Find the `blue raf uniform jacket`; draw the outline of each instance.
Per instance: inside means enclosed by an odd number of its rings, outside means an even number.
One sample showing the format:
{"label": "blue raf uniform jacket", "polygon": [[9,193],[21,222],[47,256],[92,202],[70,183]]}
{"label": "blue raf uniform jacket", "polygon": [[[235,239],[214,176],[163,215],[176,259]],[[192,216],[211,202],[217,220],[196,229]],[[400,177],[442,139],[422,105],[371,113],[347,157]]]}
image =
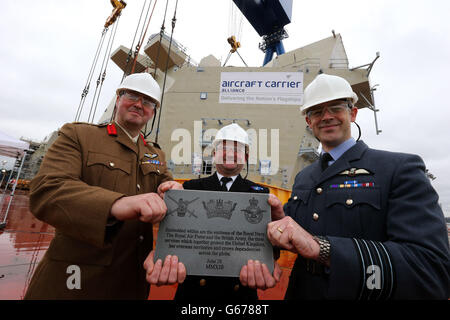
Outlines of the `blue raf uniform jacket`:
{"label": "blue raf uniform jacket", "polygon": [[449,245],[443,214],[438,202],[438,196],[425,174],[425,166],[420,156],[371,149],[360,140],[334,163],[322,172],[319,161],[314,163],[297,174],[291,196],[283,210],[311,234],[326,236],[331,244],[331,267],[318,272],[299,254],[292,271],[285,299],[449,299],[449,276],[450,272]]}

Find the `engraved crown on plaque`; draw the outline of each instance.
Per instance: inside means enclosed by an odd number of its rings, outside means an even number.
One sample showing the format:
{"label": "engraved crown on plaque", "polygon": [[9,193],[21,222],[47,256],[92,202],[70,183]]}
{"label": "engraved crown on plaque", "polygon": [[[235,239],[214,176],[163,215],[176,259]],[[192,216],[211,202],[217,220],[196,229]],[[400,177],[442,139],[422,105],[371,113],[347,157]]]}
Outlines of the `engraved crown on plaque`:
{"label": "engraved crown on plaque", "polygon": [[230,219],[235,208],[237,204],[238,203],[234,203],[231,201],[223,201],[223,199],[217,199],[215,200],[211,199],[207,203],[203,202],[203,205],[206,211],[207,217],[209,218],[213,218],[218,217],[226,219]]}
{"label": "engraved crown on plaque", "polygon": [[258,200],[254,198],[250,198],[252,199],[249,199],[250,207],[255,208],[256,208],[258,204]]}

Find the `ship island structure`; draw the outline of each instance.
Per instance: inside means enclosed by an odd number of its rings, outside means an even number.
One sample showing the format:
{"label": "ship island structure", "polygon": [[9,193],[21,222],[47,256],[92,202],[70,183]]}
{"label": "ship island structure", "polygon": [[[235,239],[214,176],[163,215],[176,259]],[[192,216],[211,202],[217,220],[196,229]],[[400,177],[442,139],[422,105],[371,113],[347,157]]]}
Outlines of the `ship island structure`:
{"label": "ship island structure", "polygon": [[[221,62],[212,55],[205,56],[198,64],[193,64],[188,58],[183,46],[172,39],[171,49],[169,54],[169,36],[154,34],[144,50],[145,54],[139,55],[135,72],[150,72],[162,88],[165,79],[163,106],[161,110],[161,124],[158,131],[157,141],[166,152],[167,164],[175,179],[183,181],[214,173],[214,164],[212,160],[211,146],[214,136],[207,133],[234,122],[238,124],[250,134],[251,153],[248,168],[244,168],[242,175],[248,174],[248,179],[276,189],[290,189],[298,172],[318,158],[319,143],[313,135],[299,109],[299,104],[258,104],[222,103],[220,99],[221,89],[221,74],[226,73],[266,73],[301,72],[303,77],[303,87],[307,86],[318,74],[323,73],[341,76],[348,80],[358,97],[357,107],[375,110],[373,95],[369,79],[370,70],[363,68],[350,69],[348,60],[341,35],[337,34],[303,47],[285,53],[276,57],[262,67],[245,67],[221,66]],[[188,130],[191,138],[190,147],[179,152],[192,151],[189,161],[181,162],[171,158],[172,150],[181,144],[180,140],[172,138],[172,133],[181,128]],[[114,51],[111,58],[122,70],[126,71],[128,48],[121,46]],[[114,106],[114,99],[101,117],[98,123],[106,123],[110,121]],[[155,71],[155,64],[158,46],[163,51],[161,61]],[[201,145],[201,154],[194,154],[195,144]],[[156,133],[154,129],[148,137],[154,142]],[[267,142],[264,152],[257,148]],[[150,133],[151,120],[145,133]],[[275,161],[278,167],[273,170]],[[201,132],[194,132],[200,127]],[[366,65],[370,68],[374,63]]]}
{"label": "ship island structure", "polygon": [[[237,123],[249,133],[250,151],[248,166],[244,166],[242,175],[253,181],[266,186],[283,201],[288,199],[296,174],[319,157],[319,141],[315,139],[299,109],[301,100],[279,94],[273,102],[263,101],[266,97],[259,97],[262,101],[245,102],[225,100],[223,96],[224,91],[234,89],[224,88],[225,75],[229,74],[246,79],[270,79],[272,73],[277,80],[285,73],[287,82],[278,85],[292,87],[301,97],[304,89],[320,72],[343,77],[351,84],[353,90],[358,96],[356,107],[373,110],[377,128],[376,110],[369,75],[379,55],[371,62],[351,69],[341,34],[333,32],[331,36],[300,48],[285,52],[282,40],[288,37],[284,27],[291,22],[292,0],[273,0],[262,3],[257,1],[231,0],[263,39],[259,47],[265,54],[263,65],[259,67],[248,67],[244,60],[244,67],[227,66],[212,55],[207,55],[196,64],[182,44],[163,30],[150,36],[140,52],[121,45],[112,52],[110,58],[125,74],[147,72],[153,76],[163,90],[161,107],[155,116],[156,121],[150,120],[142,133],[148,139],[158,143],[165,152],[168,169],[172,172],[174,179],[180,182],[212,174],[215,170],[212,158],[212,144],[216,130],[231,123]],[[29,174],[31,178],[37,171],[45,153],[58,134],[54,131],[31,156]],[[111,122],[116,98],[113,97],[98,121],[99,124]],[[112,24],[126,5],[124,1],[113,0],[116,5],[106,24]],[[240,43],[233,36],[227,39],[231,47],[229,57],[233,53],[239,54]],[[176,134],[181,131],[188,134],[182,137]],[[288,81],[292,74],[298,81]]]}

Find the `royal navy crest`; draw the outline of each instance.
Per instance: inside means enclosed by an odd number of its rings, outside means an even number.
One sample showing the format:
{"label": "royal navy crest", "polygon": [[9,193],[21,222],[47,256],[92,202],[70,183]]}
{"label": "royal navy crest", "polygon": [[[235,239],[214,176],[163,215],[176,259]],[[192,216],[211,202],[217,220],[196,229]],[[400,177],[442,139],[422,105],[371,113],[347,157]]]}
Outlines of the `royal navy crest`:
{"label": "royal navy crest", "polygon": [[225,219],[230,220],[232,213],[236,207],[237,203],[230,201],[224,201],[221,199],[211,199],[206,204],[203,200],[203,205],[207,215],[208,219],[212,218],[216,218],[216,217]]}

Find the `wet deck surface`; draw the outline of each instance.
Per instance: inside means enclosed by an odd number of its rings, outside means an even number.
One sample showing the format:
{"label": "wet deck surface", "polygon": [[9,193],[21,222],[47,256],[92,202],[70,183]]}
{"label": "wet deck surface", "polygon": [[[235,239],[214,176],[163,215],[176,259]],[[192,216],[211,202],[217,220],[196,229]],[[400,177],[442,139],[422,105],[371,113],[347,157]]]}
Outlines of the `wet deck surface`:
{"label": "wet deck surface", "polygon": [[[26,192],[20,190],[16,190],[9,212],[6,228],[0,231],[0,299],[22,299],[24,295],[35,268],[47,249],[54,236],[54,228],[38,220],[29,212],[28,203],[28,197]],[[0,195],[1,208],[0,219],[3,220],[10,195],[5,195],[3,202]]]}
{"label": "wet deck surface", "polygon": [[[23,298],[34,271],[49,245],[54,236],[55,231],[53,227],[36,219],[29,210],[29,200],[27,191],[20,190],[16,190],[9,212],[6,227],[0,231],[0,300],[18,300]],[[258,295],[260,299],[269,300],[276,300],[283,299],[286,289],[291,268],[295,259],[295,255],[282,251],[280,259],[278,260],[283,272],[281,280],[276,287],[263,291],[258,291]],[[152,287],[149,295],[149,299],[154,300],[169,300],[173,299],[176,289],[176,285],[171,286]],[[2,222],[10,196],[6,194],[2,202],[2,196],[3,192],[0,192],[0,199],[1,206],[0,215],[0,220]],[[157,232],[157,226],[154,229],[155,236]]]}

